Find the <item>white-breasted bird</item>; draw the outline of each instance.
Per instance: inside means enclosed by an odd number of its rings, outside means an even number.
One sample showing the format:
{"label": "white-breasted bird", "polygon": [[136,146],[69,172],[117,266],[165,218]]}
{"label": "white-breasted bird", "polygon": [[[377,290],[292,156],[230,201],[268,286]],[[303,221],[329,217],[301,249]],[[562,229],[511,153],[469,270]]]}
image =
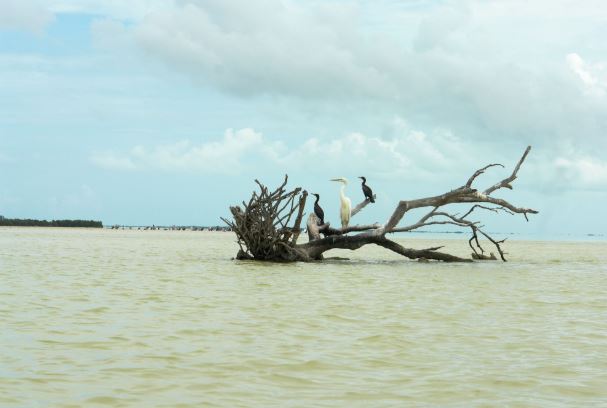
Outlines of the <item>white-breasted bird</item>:
{"label": "white-breasted bird", "polygon": [[330,180],[333,181],[340,182],[342,185],[340,191],[340,216],[341,220],[342,228],[346,228],[349,222],[351,214],[351,200],[345,195],[344,191],[346,186],[348,182],[346,178],[341,177]]}

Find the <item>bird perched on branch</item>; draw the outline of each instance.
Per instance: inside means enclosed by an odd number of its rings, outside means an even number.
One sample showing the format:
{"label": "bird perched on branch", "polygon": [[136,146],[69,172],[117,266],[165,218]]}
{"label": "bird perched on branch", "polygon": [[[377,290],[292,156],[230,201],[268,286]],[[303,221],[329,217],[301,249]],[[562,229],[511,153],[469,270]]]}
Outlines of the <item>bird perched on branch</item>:
{"label": "bird perched on branch", "polygon": [[366,185],[366,178],[362,176],[358,177],[358,178],[362,179],[362,189],[366,199],[368,199],[371,203],[375,203],[375,199],[372,191],[370,187]]}
{"label": "bird perched on branch", "polygon": [[346,178],[340,177],[341,178],[331,179],[331,181],[335,181],[342,184],[340,191],[340,216],[341,220],[342,228],[346,228],[349,222],[351,214],[351,200],[347,197],[345,195],[344,191],[348,181]]}
{"label": "bird perched on branch", "polygon": [[315,193],[311,194],[314,195],[316,198],[314,205],[314,212],[319,219],[320,221],[320,225],[324,224],[324,212],[323,210],[318,203],[319,199],[319,194]]}

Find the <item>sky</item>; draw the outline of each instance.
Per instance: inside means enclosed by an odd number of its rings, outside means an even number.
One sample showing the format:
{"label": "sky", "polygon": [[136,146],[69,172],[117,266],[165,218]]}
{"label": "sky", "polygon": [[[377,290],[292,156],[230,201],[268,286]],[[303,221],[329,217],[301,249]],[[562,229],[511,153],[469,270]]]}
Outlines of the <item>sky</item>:
{"label": "sky", "polygon": [[540,212],[527,223],[522,216],[479,216],[489,230],[549,235],[607,233],[607,221],[603,214],[607,198],[607,24],[607,7],[603,0],[499,0],[340,0],[328,1],[268,0],[1,0],[0,5],[0,215],[17,218],[102,220],[106,225],[218,225],[230,206],[249,198],[257,179],[272,187],[289,174],[289,185],[320,194],[327,218],[338,225],[339,187],[331,178],[348,177],[347,194],[355,204],[363,199],[357,176],[366,176],[378,199],[357,216],[359,223],[386,222],[399,200],[427,197],[461,186],[476,169],[490,163],[503,163],[505,168],[493,168],[477,180],[476,187],[485,188],[507,176],[529,144],[533,147],[512,189],[495,195]]}

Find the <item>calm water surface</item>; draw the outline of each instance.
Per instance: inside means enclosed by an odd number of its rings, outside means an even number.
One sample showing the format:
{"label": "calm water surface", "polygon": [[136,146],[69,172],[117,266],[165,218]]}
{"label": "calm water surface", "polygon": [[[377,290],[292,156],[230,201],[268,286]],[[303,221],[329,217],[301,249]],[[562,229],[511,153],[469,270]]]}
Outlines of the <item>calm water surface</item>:
{"label": "calm water surface", "polygon": [[[349,256],[352,260],[310,264],[277,265],[230,261],[237,248],[231,233],[17,228],[0,228],[0,407],[70,407],[93,406],[128,407],[395,407],[408,406],[431,407],[586,407],[607,406],[607,242],[509,242],[510,263],[489,262],[470,265],[413,262],[373,246],[355,252],[335,251],[334,256]],[[447,250],[466,256],[466,240],[447,240]],[[422,248],[436,244],[436,240],[402,239],[407,246]]]}

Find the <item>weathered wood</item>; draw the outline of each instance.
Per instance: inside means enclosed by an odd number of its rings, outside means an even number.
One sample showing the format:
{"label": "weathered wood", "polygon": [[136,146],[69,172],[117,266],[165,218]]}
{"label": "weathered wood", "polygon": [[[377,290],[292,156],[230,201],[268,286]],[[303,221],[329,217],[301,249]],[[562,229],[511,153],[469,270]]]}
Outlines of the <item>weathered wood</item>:
{"label": "weathered wood", "polygon": [[[271,193],[265,185],[255,180],[259,188],[259,192],[254,191],[248,203],[243,203],[243,208],[236,206],[230,208],[233,217],[232,221],[223,219],[237,235],[237,241],[240,248],[238,259],[247,259],[281,261],[305,260],[308,256],[295,248],[300,231],[300,225],[303,218],[307,193],[300,188],[296,188],[290,191],[285,189],[289,176],[285,176],[284,180],[280,186]],[[295,214],[295,220],[291,226],[290,221]]]}
{"label": "weathered wood", "polygon": [[531,149],[531,146],[528,146],[525,151],[523,155],[515,167],[511,175],[507,178],[486,189],[484,192],[485,196],[491,194],[492,192],[501,188],[505,188],[512,189],[512,185],[511,184],[517,177],[518,172],[522,164],[526,158]]}
{"label": "weathered wood", "polygon": [[383,238],[378,241],[376,244],[411,259],[417,259],[434,260],[446,262],[472,262],[472,260],[455,256],[450,254],[439,252],[433,248],[418,250],[404,247],[393,241]]}
{"label": "weathered wood", "polygon": [[[400,201],[386,224],[355,225],[344,228],[332,228],[329,222],[319,225],[320,220],[313,212],[309,215],[306,223],[309,242],[297,244],[301,229],[300,225],[303,219],[307,193],[300,188],[286,191],[287,175],[279,187],[272,192],[257,180],[259,192],[254,191],[248,203],[243,202],[243,207],[230,207],[234,221],[223,220],[236,232],[240,249],[237,259],[246,259],[284,261],[306,261],[322,259],[323,253],[332,249],[346,249],[355,250],[367,244],[376,244],[406,257],[422,261],[433,260],[448,262],[469,262],[473,259],[483,260],[496,259],[495,255],[487,256],[479,240],[480,235],[494,245],[502,260],[506,261],[504,252],[501,246],[506,240],[496,240],[483,230],[479,222],[467,219],[475,210],[480,209],[499,213],[527,215],[539,213],[534,209],[516,206],[503,199],[491,196],[492,193],[502,188],[512,189],[512,182],[516,179],[521,166],[530,151],[529,145],[516,165],[511,175],[481,192],[472,186],[478,177],[491,167],[503,165],[494,163],[476,170],[463,186],[439,195],[417,199]],[[439,252],[440,247],[421,250],[407,248],[386,238],[386,234],[400,232],[411,231],[433,225],[450,225],[470,229],[472,235],[468,242],[473,252],[470,259]],[[430,211],[409,225],[398,226],[411,209],[430,207]],[[441,210],[445,205],[469,203],[473,206],[462,216]],[[355,216],[371,202],[366,198],[351,211],[351,217]],[[293,215],[295,221],[290,226]],[[359,233],[354,235],[347,235],[353,232]]]}
{"label": "weathered wood", "polygon": [[316,240],[321,238],[319,224],[320,220],[313,211],[308,217],[307,226],[308,237],[309,241]]}
{"label": "weathered wood", "polygon": [[351,210],[351,217],[353,217],[357,214],[371,202],[367,197],[366,199],[357,205],[356,205],[354,209]]}
{"label": "weathered wood", "polygon": [[361,234],[352,236],[344,235],[327,237],[299,245],[310,257],[315,258],[327,251],[333,249],[344,249],[355,250],[367,244],[376,244],[411,259],[416,259],[423,258],[443,261],[448,262],[469,262],[472,260],[463,258],[444,253],[436,252],[440,247],[421,250],[406,248],[395,242],[384,237],[370,234]]}

